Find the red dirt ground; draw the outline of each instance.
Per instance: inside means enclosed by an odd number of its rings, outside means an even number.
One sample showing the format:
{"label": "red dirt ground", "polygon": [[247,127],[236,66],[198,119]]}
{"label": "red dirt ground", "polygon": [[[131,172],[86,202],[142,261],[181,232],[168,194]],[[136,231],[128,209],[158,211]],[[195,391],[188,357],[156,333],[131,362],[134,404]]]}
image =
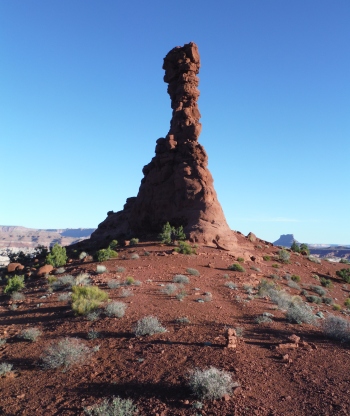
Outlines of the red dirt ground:
{"label": "red dirt ground", "polygon": [[[13,372],[0,379],[0,415],[84,415],[83,409],[113,395],[132,399],[139,409],[139,415],[254,415],[261,416],[308,415],[350,415],[350,345],[327,339],[323,334],[321,326],[291,324],[269,299],[256,297],[256,289],[250,297],[243,285],[257,286],[260,280],[274,274],[283,276],[287,273],[300,275],[300,289],[321,284],[311,276],[315,273],[333,280],[333,288],[328,289],[328,296],[342,306],[350,291],[336,275],[336,271],[347,266],[323,261],[320,265],[309,261],[306,257],[291,254],[291,263],[274,268],[275,260],[263,261],[262,255],[275,255],[280,249],[259,240],[253,243],[239,233],[240,252],[230,253],[210,247],[198,246],[197,255],[171,255],[172,248],[155,243],[145,243],[119,250],[119,258],[104,262],[110,272],[96,275],[96,263],[74,260],[66,266],[66,274],[90,273],[95,284],[109,293],[110,299],[123,301],[128,305],[125,316],[121,319],[102,316],[97,320],[92,322],[83,317],[74,316],[69,303],[58,301],[59,291],[49,296],[47,278],[31,278],[23,291],[26,297],[16,310],[11,310],[8,296],[0,295],[0,337],[7,338],[7,343],[0,348],[0,362],[13,363]],[[222,400],[204,401],[202,410],[195,410],[191,405],[196,401],[186,384],[189,371],[197,367],[204,368],[212,366],[228,371],[241,387],[235,389],[233,395]],[[47,345],[67,336],[80,338],[90,347],[99,345],[100,349],[83,366],[75,366],[67,371],[40,369],[40,356]],[[136,338],[132,330],[137,320],[147,315],[155,315],[167,329],[165,333]],[[191,282],[186,287],[188,296],[181,302],[174,297],[161,293],[162,284],[171,283],[175,274],[186,274]],[[141,286],[131,286],[133,297],[119,298],[120,289],[109,289],[106,282],[119,276],[122,282],[129,275],[142,282]],[[225,349],[225,334],[228,327],[239,327],[245,330],[236,350]],[[23,341],[17,335],[22,329],[34,326],[40,328],[44,334],[34,343]],[[288,342],[287,337],[294,333],[304,342],[298,348],[287,350],[275,349],[279,344]],[[244,258],[245,273],[233,272],[227,269],[239,255]],[[264,312],[274,313],[273,323],[258,324],[253,320]],[[314,311],[344,316],[326,304],[314,305]],[[284,278],[275,282],[291,294],[300,294],[300,290],[290,288]],[[203,303],[195,302],[206,292],[212,292],[212,301]],[[86,335],[91,328],[101,333],[98,339],[89,340]],[[190,322],[187,326],[175,322],[176,318],[187,316]],[[201,276],[190,276],[185,270],[189,267],[197,269]],[[238,290],[231,290],[224,285],[228,280],[238,284]],[[127,269],[122,274],[115,271],[118,265]],[[135,260],[130,258],[134,252],[141,256]],[[288,360],[281,359],[287,352]],[[250,267],[258,267],[260,271],[255,271]],[[146,249],[150,256],[143,255]]]}

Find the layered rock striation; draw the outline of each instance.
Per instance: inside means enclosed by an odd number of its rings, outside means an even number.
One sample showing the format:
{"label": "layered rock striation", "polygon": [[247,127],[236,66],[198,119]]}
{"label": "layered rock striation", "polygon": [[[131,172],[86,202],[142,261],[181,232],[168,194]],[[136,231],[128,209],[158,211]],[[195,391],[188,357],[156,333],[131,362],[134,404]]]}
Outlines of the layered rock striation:
{"label": "layered rock striation", "polygon": [[128,198],[123,210],[116,213],[109,211],[108,216],[91,236],[91,241],[127,238],[134,235],[140,238],[156,236],[161,230],[166,221],[175,226],[183,225],[185,233],[191,241],[209,244],[215,242],[217,246],[232,249],[236,242],[234,232],[229,229],[213,186],[213,179],[207,167],[208,158],[204,148],[197,142],[201,131],[200,116],[197,103],[199,95],[198,87],[199,81],[197,76],[200,66],[200,60],[197,45],[192,42],[181,47],[175,47],[165,56],[163,67],[165,71],[164,81],[168,84],[168,91],[171,101],[172,115],[169,131],[165,138],[161,138],[156,141],[155,155],[149,164],[143,167],[143,176],[137,197]]}

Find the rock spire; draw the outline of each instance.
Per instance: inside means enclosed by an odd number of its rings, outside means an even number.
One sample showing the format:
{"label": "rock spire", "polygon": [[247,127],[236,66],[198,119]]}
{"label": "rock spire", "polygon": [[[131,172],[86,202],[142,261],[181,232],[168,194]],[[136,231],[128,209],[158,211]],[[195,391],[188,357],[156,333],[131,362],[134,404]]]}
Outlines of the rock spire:
{"label": "rock spire", "polygon": [[199,80],[197,76],[200,66],[200,60],[197,45],[192,42],[180,47],[175,47],[164,58],[163,68],[165,72],[164,80],[168,85],[168,91],[171,100],[172,116],[169,131],[165,138],[161,138],[156,141],[155,155],[149,164],[143,167],[143,176],[137,197],[128,198],[123,210],[116,213],[109,211],[108,216],[91,236],[91,241],[97,241],[136,237],[143,238],[156,236],[167,221],[174,226],[183,225],[185,233],[191,241],[209,244],[229,249],[235,248],[236,240],[234,232],[229,229],[213,186],[213,179],[207,167],[208,158],[204,148],[197,142],[201,131],[200,114],[197,104],[199,95],[198,86]]}

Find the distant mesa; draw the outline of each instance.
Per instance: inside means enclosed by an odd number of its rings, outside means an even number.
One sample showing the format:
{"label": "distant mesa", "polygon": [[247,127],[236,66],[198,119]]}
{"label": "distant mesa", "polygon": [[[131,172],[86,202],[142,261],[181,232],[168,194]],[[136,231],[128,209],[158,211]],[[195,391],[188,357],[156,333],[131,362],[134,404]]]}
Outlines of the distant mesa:
{"label": "distant mesa", "polygon": [[284,234],[286,235],[281,235],[279,239],[272,243],[277,246],[281,246],[290,248],[294,241],[299,244],[300,243],[296,240],[295,239],[293,234]]}
{"label": "distant mesa", "polygon": [[234,232],[230,230],[213,186],[213,179],[208,169],[208,158],[204,147],[197,142],[201,131],[200,114],[197,104],[199,95],[198,86],[199,80],[197,76],[200,66],[200,58],[196,44],[192,42],[180,47],[175,47],[164,58],[163,68],[165,72],[164,80],[168,85],[167,91],[171,100],[172,115],[169,131],[165,138],[160,138],[156,141],[155,156],[143,169],[143,176],[137,197],[128,198],[123,210],[116,213],[109,211],[107,217],[91,235],[91,242],[102,244],[113,239],[120,239],[136,236],[140,238],[152,238],[160,232],[163,225],[167,222],[175,226],[183,225],[185,233],[190,241],[213,245],[218,243],[220,247],[232,249],[238,244]]}

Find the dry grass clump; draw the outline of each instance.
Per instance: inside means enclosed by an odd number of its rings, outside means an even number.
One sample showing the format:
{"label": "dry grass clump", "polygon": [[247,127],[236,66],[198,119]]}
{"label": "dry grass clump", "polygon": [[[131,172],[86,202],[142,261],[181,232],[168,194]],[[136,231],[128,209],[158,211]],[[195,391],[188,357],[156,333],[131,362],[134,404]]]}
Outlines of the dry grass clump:
{"label": "dry grass clump", "polygon": [[157,317],[151,316],[146,316],[138,321],[135,326],[134,331],[135,335],[138,336],[153,335],[157,333],[161,333],[166,332],[166,328],[163,327],[160,323]]}

